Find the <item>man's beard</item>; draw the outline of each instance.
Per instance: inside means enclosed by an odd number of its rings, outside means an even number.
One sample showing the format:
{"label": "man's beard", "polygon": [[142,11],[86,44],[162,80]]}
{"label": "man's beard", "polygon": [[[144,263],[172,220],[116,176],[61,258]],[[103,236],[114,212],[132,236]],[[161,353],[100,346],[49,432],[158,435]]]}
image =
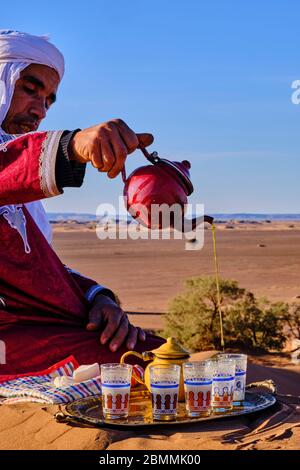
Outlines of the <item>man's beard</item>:
{"label": "man's beard", "polygon": [[5,132],[12,134],[24,134],[30,132],[36,131],[38,129],[39,123],[37,120],[27,116],[17,116],[11,120],[6,124],[4,119],[4,121],[2,127]]}

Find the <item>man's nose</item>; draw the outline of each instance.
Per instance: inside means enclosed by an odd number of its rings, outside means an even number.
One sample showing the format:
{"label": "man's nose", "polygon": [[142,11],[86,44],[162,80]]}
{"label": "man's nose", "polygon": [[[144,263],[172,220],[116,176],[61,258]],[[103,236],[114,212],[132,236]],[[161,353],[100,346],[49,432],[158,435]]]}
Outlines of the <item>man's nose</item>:
{"label": "man's nose", "polygon": [[30,115],[34,117],[35,119],[40,121],[41,120],[45,118],[47,111],[45,100],[41,98],[42,99],[35,100],[32,104],[29,110]]}

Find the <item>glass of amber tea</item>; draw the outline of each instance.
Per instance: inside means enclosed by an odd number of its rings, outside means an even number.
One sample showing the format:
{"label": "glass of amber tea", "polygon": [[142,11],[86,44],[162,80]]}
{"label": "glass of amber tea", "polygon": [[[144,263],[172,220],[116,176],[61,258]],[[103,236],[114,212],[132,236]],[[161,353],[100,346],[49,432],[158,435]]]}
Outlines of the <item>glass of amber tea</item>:
{"label": "glass of amber tea", "polygon": [[172,364],[170,365],[157,365],[149,366],[150,376],[150,382],[152,398],[152,404],[153,420],[159,420],[166,421],[175,419],[177,415],[178,394],[181,368],[179,365]]}
{"label": "glass of amber tea", "polygon": [[101,375],[102,399],[102,406],[104,419],[111,420],[123,418],[127,418],[129,413],[129,407],[130,391],[132,370],[132,366],[128,364],[112,363],[100,365]]}
{"label": "glass of amber tea", "polygon": [[185,401],[187,413],[189,416],[194,417],[210,414],[211,410],[212,379],[214,370],[212,361],[206,360],[207,361],[187,362],[183,364],[184,387],[185,393]]}

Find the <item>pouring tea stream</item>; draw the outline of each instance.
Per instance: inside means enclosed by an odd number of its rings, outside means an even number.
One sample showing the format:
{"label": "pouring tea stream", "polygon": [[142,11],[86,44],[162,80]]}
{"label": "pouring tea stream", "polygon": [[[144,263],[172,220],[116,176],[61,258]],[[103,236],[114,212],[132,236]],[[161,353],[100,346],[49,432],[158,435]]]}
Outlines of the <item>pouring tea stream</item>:
{"label": "pouring tea stream", "polygon": [[[145,148],[139,147],[144,155],[151,164],[137,168],[126,178],[125,166],[122,171],[122,177],[124,184],[124,192],[125,206],[132,217],[146,227],[153,229],[160,229],[170,227],[178,229],[185,233],[186,225],[190,226],[189,231],[195,229],[199,223],[209,222],[212,227],[214,261],[217,295],[217,305],[219,314],[221,346],[224,351],[224,340],[218,263],[216,245],[216,231],[213,217],[207,215],[196,217],[190,220],[185,218],[184,212],[188,196],[194,191],[189,172],[191,165],[189,161],[178,162],[160,158],[156,152],[149,154]],[[154,363],[161,364],[176,363],[180,365],[189,360],[189,353],[177,343],[174,338],[168,338],[167,342],[157,350],[140,354],[134,351],[129,351],[122,356],[120,362],[123,363],[127,357],[132,354],[146,361],[153,360]],[[166,204],[169,208],[178,203],[181,210],[181,222],[180,227],[175,226],[174,219],[169,218],[169,225],[165,226],[161,217],[154,226],[151,211],[153,204],[159,205]],[[150,390],[149,369],[147,365],[145,373],[145,382],[135,377],[138,382],[144,385]],[[184,400],[184,390],[181,373],[181,382],[179,392],[179,401]]]}
{"label": "pouring tea stream", "polygon": [[[189,171],[191,167],[190,161],[184,160],[180,162],[159,158],[157,151],[150,154],[146,148],[140,146],[140,149],[151,165],[142,166],[133,171],[127,179],[124,165],[122,172],[122,177],[124,184],[124,189],[123,193],[127,210],[132,216],[136,220],[146,227],[153,229],[159,229],[171,227],[184,232],[193,230],[200,224],[206,222],[210,223],[212,227],[214,261],[217,295],[217,306],[219,315],[221,347],[224,351],[224,339],[219,276],[219,272],[216,243],[216,229],[213,221],[213,217],[207,215],[196,217],[192,219],[186,219],[184,214],[187,202],[187,198],[194,190]],[[161,212],[153,225],[152,208],[153,205],[160,207],[165,204],[169,209],[176,205],[180,208],[178,224],[172,211],[168,211],[168,220],[163,220]]]}

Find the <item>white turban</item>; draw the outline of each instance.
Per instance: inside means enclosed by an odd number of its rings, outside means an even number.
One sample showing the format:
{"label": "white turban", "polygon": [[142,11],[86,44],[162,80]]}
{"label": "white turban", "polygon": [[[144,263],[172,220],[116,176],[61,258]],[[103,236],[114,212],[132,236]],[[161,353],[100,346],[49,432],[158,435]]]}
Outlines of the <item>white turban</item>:
{"label": "white turban", "polygon": [[30,64],[34,63],[48,66],[56,70],[61,80],[64,73],[64,60],[63,56],[57,48],[45,37],[36,36],[16,31],[6,30],[0,30],[0,127],[9,109],[14,91],[15,84],[21,74],[19,73]]}

